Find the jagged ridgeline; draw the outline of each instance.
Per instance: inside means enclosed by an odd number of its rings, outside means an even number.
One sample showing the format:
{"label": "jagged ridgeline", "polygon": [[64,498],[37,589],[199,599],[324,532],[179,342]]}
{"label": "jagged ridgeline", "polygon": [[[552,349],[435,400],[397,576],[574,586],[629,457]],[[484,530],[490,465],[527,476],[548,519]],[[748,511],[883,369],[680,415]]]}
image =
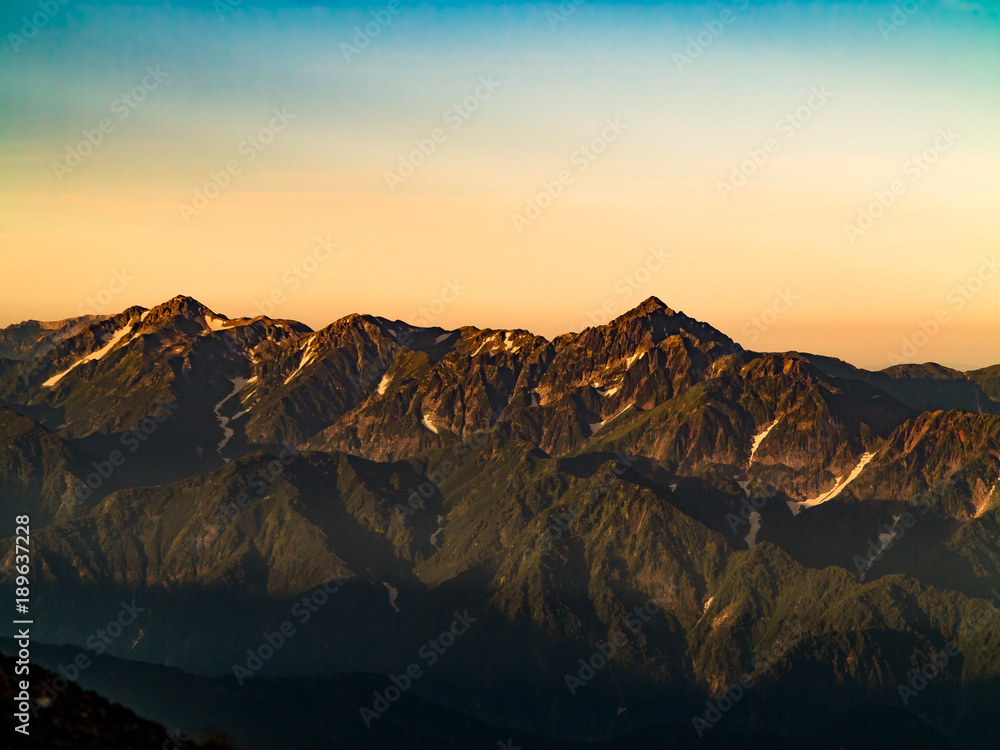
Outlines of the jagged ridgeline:
{"label": "jagged ridgeline", "polygon": [[[545,746],[599,739],[616,746],[775,747],[896,747],[961,747],[996,736],[1000,678],[1000,503],[1000,366],[964,373],[928,363],[870,372],[818,354],[750,352],[719,331],[651,298],[607,324],[548,340],[527,331],[425,328],[367,315],[350,315],[317,332],[290,319],[228,318],[186,296],[155,307],[46,323],[30,321],[0,331],[0,498],[32,519],[37,640],[74,649],[49,652],[49,670],[81,650],[96,657],[78,683],[189,734],[210,725],[234,737],[250,726],[259,745],[280,747],[266,711],[238,712],[239,701],[300,701],[320,679],[349,707],[336,719],[351,731],[318,720],[308,730],[319,745],[338,735],[373,748],[366,725],[419,727],[429,744],[443,741],[427,727],[447,714],[467,744],[486,747],[519,731]],[[190,704],[166,701],[155,680],[134,677],[156,664],[182,669]],[[224,678],[226,695],[214,724],[190,702]],[[13,512],[0,517],[0,564],[12,562]],[[115,638],[95,636],[127,606],[136,614]],[[398,706],[385,695],[415,665]]]}

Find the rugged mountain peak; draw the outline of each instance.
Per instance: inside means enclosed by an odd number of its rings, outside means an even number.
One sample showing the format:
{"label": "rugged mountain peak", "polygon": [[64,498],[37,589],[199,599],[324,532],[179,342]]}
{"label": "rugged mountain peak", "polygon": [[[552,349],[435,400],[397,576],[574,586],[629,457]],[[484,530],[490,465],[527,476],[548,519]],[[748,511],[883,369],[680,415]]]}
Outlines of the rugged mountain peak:
{"label": "rugged mountain peak", "polygon": [[150,313],[158,317],[162,315],[171,317],[178,316],[192,319],[205,316],[210,316],[217,319],[229,320],[225,316],[217,314],[194,298],[183,295],[177,295],[172,299],[153,308]]}
{"label": "rugged mountain peak", "polygon": [[687,321],[697,322],[680,312],[672,309],[655,296],[651,296],[635,307],[607,323],[608,328],[619,329],[629,328],[639,325],[645,328],[653,328],[667,326],[673,329]]}
{"label": "rugged mountain peak", "polygon": [[393,321],[380,317],[367,314],[351,313],[335,321],[317,332],[318,339],[326,346],[342,344],[346,337],[352,340],[365,340],[387,344],[398,343],[407,346],[415,335],[425,330],[410,325],[402,321]]}
{"label": "rugged mountain peak", "polygon": [[651,296],[624,315],[647,315],[659,313],[670,315],[677,314],[656,296]]}
{"label": "rugged mountain peak", "polygon": [[396,334],[403,330],[413,331],[428,330],[401,320],[392,320],[379,316],[363,313],[351,313],[330,323],[326,328],[331,331],[363,328],[364,330],[378,331],[385,335],[390,335],[389,330]]}
{"label": "rugged mountain peak", "polygon": [[179,295],[148,310],[137,309],[140,313],[140,318],[132,323],[136,331],[141,330],[145,332],[171,330],[191,336],[210,333],[234,325],[234,321],[225,316],[215,312],[194,298],[183,295]]}
{"label": "rugged mountain peak", "polygon": [[651,296],[634,308],[609,322],[603,329],[628,338],[641,338],[649,334],[655,344],[668,337],[681,333],[687,333],[703,343],[713,342],[729,345],[733,343],[730,338],[713,327],[672,309],[655,296]]}

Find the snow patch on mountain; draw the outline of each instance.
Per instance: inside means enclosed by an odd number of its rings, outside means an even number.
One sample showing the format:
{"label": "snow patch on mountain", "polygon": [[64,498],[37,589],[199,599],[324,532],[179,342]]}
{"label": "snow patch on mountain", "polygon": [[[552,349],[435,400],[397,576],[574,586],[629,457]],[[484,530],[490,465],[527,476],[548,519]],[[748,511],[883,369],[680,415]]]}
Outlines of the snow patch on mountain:
{"label": "snow patch on mountain", "polygon": [[288,384],[303,368],[316,359],[317,352],[313,346],[316,336],[312,335],[305,343],[303,357],[295,371],[285,378],[284,384]]}
{"label": "snow patch on mountain", "polygon": [[642,352],[637,352],[627,358],[626,363],[626,369],[630,368],[635,361],[640,360],[644,357],[646,353],[645,351],[640,351]]}
{"label": "snow patch on mountain", "polygon": [[422,425],[432,432],[436,434],[438,433],[438,429],[432,422],[430,418],[426,415],[422,415],[421,422]]}
{"label": "snow patch on mountain", "polygon": [[440,549],[437,543],[437,539],[440,534],[443,530],[445,526],[445,518],[439,514],[437,517],[437,521],[439,525],[437,529],[430,535],[430,543],[436,548]]}
{"label": "snow patch on mountain", "polygon": [[142,639],[144,637],[145,633],[144,629],[140,629],[137,637],[133,640],[132,644],[128,648],[132,651],[136,646]]}
{"label": "snow patch on mountain", "polygon": [[877,455],[873,452],[866,452],[862,456],[859,462],[846,478],[844,476],[838,477],[834,486],[831,490],[816,497],[801,502],[789,501],[787,503],[793,514],[796,515],[804,509],[816,506],[831,500],[843,491],[862,471],[867,464]]}
{"label": "snow patch on mountain", "polygon": [[479,354],[482,350],[490,341],[493,337],[491,336],[483,340],[484,341],[480,345],[472,354],[473,357]]}
{"label": "snow patch on mountain", "polygon": [[232,322],[227,319],[217,318],[213,316],[205,315],[204,318],[204,323],[209,332],[216,332],[221,330]]}
{"label": "snow patch on mountain", "polygon": [[[257,378],[255,377],[250,379],[236,378],[232,379],[233,387],[232,391],[219,402],[215,405],[214,410],[215,415],[223,431],[223,439],[217,444],[217,450],[221,457],[221,452],[234,434],[234,430],[227,425],[240,414],[236,415],[232,419],[221,414],[220,410],[225,403]],[[226,463],[229,459],[223,458]]]}
{"label": "snow patch on mountain", "polygon": [[901,531],[898,526],[902,515],[895,515],[893,518],[893,524],[888,532],[879,533],[878,536],[880,547],[878,551],[867,559],[864,566],[859,573],[859,579],[864,580],[867,570],[881,557],[882,553],[888,549],[897,537],[901,535]]}
{"label": "snow patch on mountain", "polygon": [[499,348],[506,348],[506,345],[501,337],[499,333],[493,333],[484,339],[476,350],[471,356],[476,356],[487,347],[489,347],[487,354],[492,354]]}
{"label": "snow patch on mountain", "polygon": [[603,426],[612,421],[613,421],[623,414],[629,409],[633,407],[633,404],[628,404],[616,414],[607,420],[589,424],[592,435],[596,434]]}
{"label": "snow patch on mountain", "polygon": [[400,611],[398,607],[395,603],[398,595],[398,590],[394,587],[387,581],[382,581],[383,585],[387,588],[389,596],[389,602],[390,604],[396,612]]}
{"label": "snow patch on mountain", "polygon": [[753,463],[755,454],[762,442],[778,422],[780,420],[776,419],[763,430],[756,435],[753,440],[748,466]]}
{"label": "snow patch on mountain", "polygon": [[990,505],[990,500],[1000,483],[1000,477],[998,479],[986,494],[986,495],[982,503],[975,513],[974,517],[978,518],[984,514]]}
{"label": "snow patch on mountain", "polygon": [[515,333],[509,332],[495,332],[484,338],[478,347],[470,356],[474,357],[478,355],[485,349],[487,354],[492,354],[499,351],[516,352],[521,348],[521,344],[514,344]]}
{"label": "snow patch on mountain", "polygon": [[885,550],[894,539],[899,535],[898,531],[899,531],[895,524],[898,524],[901,519],[902,515],[895,515],[893,518],[894,525],[893,523],[892,531],[878,534],[881,547],[880,546],[880,551]]}
{"label": "snow patch on mountain", "polygon": [[378,386],[377,391],[380,395],[384,394],[391,380],[390,376],[386,372],[383,376]]}
{"label": "snow patch on mountain", "polygon": [[42,383],[43,387],[52,387],[62,380],[66,375],[78,366],[89,361],[97,361],[102,359],[106,355],[127,335],[131,332],[133,325],[130,323],[114,334],[113,334],[109,341],[100,349],[87,355],[73,364],[68,368],[60,373],[51,377]]}
{"label": "snow patch on mountain", "polygon": [[[249,407],[236,413],[230,418],[228,423],[231,424],[237,420],[250,412],[250,407]],[[244,399],[248,399],[256,392],[257,388],[255,387],[248,391],[244,396]],[[248,380],[246,384],[248,386],[258,381],[258,376],[255,375]]]}

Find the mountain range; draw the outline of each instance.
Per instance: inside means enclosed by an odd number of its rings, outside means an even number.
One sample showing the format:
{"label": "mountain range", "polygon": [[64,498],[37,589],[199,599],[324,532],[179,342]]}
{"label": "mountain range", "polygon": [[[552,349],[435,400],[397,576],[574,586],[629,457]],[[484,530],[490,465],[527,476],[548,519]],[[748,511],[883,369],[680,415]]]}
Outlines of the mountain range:
{"label": "mountain range", "polygon": [[[996,741],[1000,670],[1000,365],[962,373],[936,364],[897,365],[875,373],[814,353],[757,353],[652,297],[610,323],[548,340],[524,330],[418,327],[369,315],[349,315],[318,331],[291,320],[227,317],[183,295],[157,306],[45,323],[30,321],[0,330],[0,499],[0,567],[12,564],[15,515],[31,516],[36,662],[55,673],[81,651],[94,657],[70,703],[110,699],[142,717],[193,735],[207,728],[224,732],[240,747],[279,748],[291,715],[302,746],[381,747],[409,739],[417,746],[490,747],[513,738],[526,747],[785,747],[963,747]],[[111,640],[94,636],[127,610],[131,623]]]}

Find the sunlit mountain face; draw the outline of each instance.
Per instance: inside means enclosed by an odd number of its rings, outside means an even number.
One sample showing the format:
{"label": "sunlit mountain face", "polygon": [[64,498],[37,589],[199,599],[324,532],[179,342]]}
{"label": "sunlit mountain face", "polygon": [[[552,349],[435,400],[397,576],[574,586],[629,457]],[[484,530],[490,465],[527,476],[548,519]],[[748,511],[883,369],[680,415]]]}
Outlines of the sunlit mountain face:
{"label": "sunlit mountain face", "polygon": [[8,0],[0,9],[0,661],[0,690],[6,703],[0,748],[304,750],[663,750],[958,750],[995,747],[1000,728],[1000,310],[996,175],[1000,173],[1000,12],[993,0],[568,2],[197,0]]}

